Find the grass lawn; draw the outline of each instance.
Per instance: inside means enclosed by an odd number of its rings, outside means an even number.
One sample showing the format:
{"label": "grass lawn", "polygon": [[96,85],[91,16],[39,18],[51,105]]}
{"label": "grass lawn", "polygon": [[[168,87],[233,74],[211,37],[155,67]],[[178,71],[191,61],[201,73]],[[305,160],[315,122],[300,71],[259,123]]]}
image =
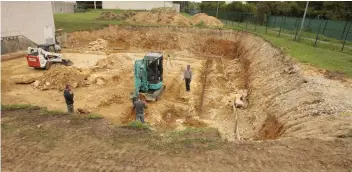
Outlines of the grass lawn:
{"label": "grass lawn", "polygon": [[[248,31],[262,37],[277,47],[283,47],[284,51],[291,56],[301,63],[305,63],[310,64],[317,67],[326,69],[330,71],[337,71],[345,73],[347,76],[352,77],[352,55],[348,52],[341,52],[339,51],[341,47],[337,49],[330,45],[324,44],[320,44],[319,47],[314,47],[312,41],[306,40],[302,40],[299,42],[293,41],[291,36],[282,35],[278,38],[277,33],[269,32],[266,35],[265,32],[260,32]],[[237,27],[231,27],[234,29],[240,29]]]}
{"label": "grass lawn", "polygon": [[193,16],[189,14],[184,12],[179,13],[182,14],[184,16],[188,18],[191,18]]}
{"label": "grass lawn", "polygon": [[72,32],[82,30],[101,28],[109,25],[110,24],[120,24],[124,21],[118,20],[97,20],[99,17],[102,11],[108,11],[116,13],[120,13],[122,11],[118,10],[90,10],[90,11],[82,13],[62,13],[56,14],[54,15],[55,25],[57,29],[62,28],[66,32]]}

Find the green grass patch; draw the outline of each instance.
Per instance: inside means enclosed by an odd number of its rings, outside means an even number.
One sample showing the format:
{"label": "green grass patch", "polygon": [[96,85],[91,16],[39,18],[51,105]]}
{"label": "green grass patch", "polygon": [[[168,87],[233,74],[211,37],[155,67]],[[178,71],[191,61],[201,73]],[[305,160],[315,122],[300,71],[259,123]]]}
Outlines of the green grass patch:
{"label": "green grass patch", "polygon": [[[266,40],[270,42],[275,46],[281,48],[281,47],[285,50],[284,52],[291,56],[301,63],[305,63],[310,64],[317,67],[326,69],[333,72],[341,72],[345,74],[350,77],[352,77],[352,50],[345,48],[344,52],[341,52],[341,47],[334,44],[319,43],[315,48],[313,41],[302,38],[299,42],[294,41],[292,36],[281,34],[279,37],[277,32],[271,32],[269,29],[267,34],[265,34],[265,27],[258,26],[255,31],[252,27],[251,30],[244,29],[246,28],[242,22],[240,26],[236,25],[228,25],[225,27],[237,30],[244,30],[250,32],[254,34],[262,37]],[[248,28],[253,26],[247,26]]]}
{"label": "green grass patch", "polygon": [[204,22],[205,21],[201,21],[201,22],[195,25],[196,27],[205,28],[207,27]]}
{"label": "green grass patch", "polygon": [[[66,32],[71,32],[83,30],[99,29],[107,26],[110,24],[120,24],[124,21],[120,20],[98,20],[102,11],[102,10],[89,10],[89,11],[82,13],[64,13],[54,14],[55,25],[57,29],[61,28]],[[110,11],[115,13],[119,13],[122,11],[116,10],[103,10],[105,11]]]}
{"label": "green grass patch", "polygon": [[191,18],[193,16],[189,14],[184,12],[181,12],[180,14],[188,18]]}
{"label": "green grass patch", "polygon": [[25,109],[33,107],[32,105],[26,104],[13,104],[9,105],[1,105],[1,110],[5,110],[10,111],[14,110]]}
{"label": "green grass patch", "polygon": [[101,119],[104,117],[98,114],[92,113],[91,113],[89,114],[88,114],[87,118],[90,119]]}
{"label": "green grass patch", "polygon": [[49,110],[45,107],[41,107],[40,110],[40,114],[43,115],[53,116],[58,115],[68,115],[69,113],[57,110]]}
{"label": "green grass patch", "polygon": [[173,131],[166,133],[165,134],[165,138],[167,141],[167,146],[176,150],[179,149],[189,148],[210,149],[218,148],[225,143],[220,136],[219,132],[216,128],[212,128],[209,127],[205,128],[186,128],[185,130],[179,131]]}
{"label": "green grass patch", "polygon": [[130,122],[128,125],[129,128],[139,130],[148,130],[150,129],[148,125],[141,122],[142,121],[137,120],[136,121]]}

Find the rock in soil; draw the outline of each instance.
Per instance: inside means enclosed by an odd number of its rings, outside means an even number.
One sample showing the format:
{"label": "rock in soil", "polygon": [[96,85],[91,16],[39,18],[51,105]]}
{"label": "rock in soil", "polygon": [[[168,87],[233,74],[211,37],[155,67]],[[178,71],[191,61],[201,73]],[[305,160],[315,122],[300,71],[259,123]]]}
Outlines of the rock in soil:
{"label": "rock in soil", "polygon": [[86,115],[90,113],[90,111],[85,109],[79,108],[77,110],[77,114],[82,115]]}

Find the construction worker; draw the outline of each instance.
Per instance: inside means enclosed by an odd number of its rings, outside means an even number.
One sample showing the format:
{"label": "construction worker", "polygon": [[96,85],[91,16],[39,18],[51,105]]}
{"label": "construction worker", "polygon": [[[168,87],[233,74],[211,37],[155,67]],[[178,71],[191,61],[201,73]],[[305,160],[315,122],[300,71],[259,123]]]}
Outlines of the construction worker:
{"label": "construction worker", "polygon": [[146,122],[144,120],[144,109],[148,108],[147,107],[145,100],[142,100],[142,95],[140,94],[139,93],[137,101],[134,102],[133,107],[134,109],[135,107],[136,113],[136,120],[138,120],[142,122],[142,123]]}
{"label": "construction worker", "polygon": [[66,85],[66,87],[64,91],[64,96],[66,103],[68,111],[68,113],[73,113],[74,111],[74,99],[73,101],[74,95],[72,91],[72,86],[70,85]]}
{"label": "construction worker", "polygon": [[192,72],[190,68],[190,65],[187,65],[187,68],[184,73],[184,77],[183,80],[185,80],[186,90],[188,93],[190,90],[190,83],[192,79]]}

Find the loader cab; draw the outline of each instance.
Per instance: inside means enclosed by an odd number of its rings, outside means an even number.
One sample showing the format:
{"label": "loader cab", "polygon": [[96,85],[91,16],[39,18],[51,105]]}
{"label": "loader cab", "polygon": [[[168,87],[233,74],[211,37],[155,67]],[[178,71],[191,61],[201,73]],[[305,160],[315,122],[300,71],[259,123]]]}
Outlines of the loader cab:
{"label": "loader cab", "polygon": [[36,47],[39,48],[40,48],[44,50],[44,51],[51,52],[55,52],[55,53],[59,51],[55,48],[55,44],[41,44]]}
{"label": "loader cab", "polygon": [[[151,87],[151,89],[159,89],[157,85],[158,85],[162,84],[163,78],[163,57],[162,53],[158,52],[153,52],[146,54],[144,58],[146,66],[147,76],[147,80]],[[155,87],[153,88],[153,84],[156,84]]]}

